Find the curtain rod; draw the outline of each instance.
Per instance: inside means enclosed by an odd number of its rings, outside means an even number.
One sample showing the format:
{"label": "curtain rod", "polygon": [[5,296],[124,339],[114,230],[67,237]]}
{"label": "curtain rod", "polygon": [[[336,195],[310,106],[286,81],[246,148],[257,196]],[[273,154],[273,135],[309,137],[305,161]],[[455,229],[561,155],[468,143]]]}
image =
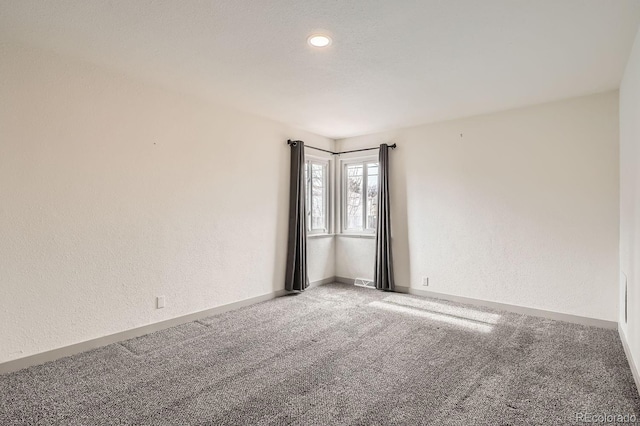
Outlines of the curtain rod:
{"label": "curtain rod", "polygon": [[[308,146],[304,145],[308,148],[309,148],[321,151],[332,154],[333,155],[337,155],[356,152],[366,151],[371,150],[376,150],[380,148],[378,147],[366,148],[339,152],[335,152],[311,146]],[[294,141],[290,140],[287,141],[288,145],[294,145],[298,142],[302,142],[303,141],[293,140]],[[395,143],[391,145],[389,145],[389,148],[393,149],[397,148]]]}

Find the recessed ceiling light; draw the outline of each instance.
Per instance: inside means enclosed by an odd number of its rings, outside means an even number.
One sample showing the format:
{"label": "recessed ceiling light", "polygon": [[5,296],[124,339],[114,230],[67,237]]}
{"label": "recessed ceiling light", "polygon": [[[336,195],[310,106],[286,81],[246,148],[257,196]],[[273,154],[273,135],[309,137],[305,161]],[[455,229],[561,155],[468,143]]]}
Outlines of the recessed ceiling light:
{"label": "recessed ceiling light", "polygon": [[315,34],[310,36],[309,35],[308,42],[309,44],[314,47],[326,47],[330,45],[332,41],[330,37],[325,35],[319,34]]}

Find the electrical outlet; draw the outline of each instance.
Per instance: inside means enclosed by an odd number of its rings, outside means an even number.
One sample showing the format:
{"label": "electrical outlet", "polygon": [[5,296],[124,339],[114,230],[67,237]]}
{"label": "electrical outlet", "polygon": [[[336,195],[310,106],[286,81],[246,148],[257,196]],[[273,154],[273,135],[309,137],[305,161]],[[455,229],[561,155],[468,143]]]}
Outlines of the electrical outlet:
{"label": "electrical outlet", "polygon": [[422,285],[425,286],[429,286],[429,277],[423,276],[422,279]]}
{"label": "electrical outlet", "polygon": [[165,307],[165,297],[163,296],[158,296],[156,299],[157,304],[156,302],[157,309],[161,309]]}

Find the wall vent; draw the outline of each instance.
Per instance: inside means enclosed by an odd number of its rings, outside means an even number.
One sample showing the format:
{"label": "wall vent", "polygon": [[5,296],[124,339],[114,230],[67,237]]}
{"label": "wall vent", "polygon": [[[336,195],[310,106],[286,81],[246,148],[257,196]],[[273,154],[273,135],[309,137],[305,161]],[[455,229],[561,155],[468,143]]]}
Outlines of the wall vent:
{"label": "wall vent", "polygon": [[372,279],[360,278],[356,278],[354,281],[354,285],[367,288],[371,288],[375,289],[375,284]]}

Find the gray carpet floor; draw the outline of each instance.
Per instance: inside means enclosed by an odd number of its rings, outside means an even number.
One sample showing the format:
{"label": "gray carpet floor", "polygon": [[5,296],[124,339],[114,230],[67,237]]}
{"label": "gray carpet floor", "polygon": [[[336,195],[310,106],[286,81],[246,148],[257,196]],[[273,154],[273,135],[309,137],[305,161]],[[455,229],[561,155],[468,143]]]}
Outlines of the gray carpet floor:
{"label": "gray carpet floor", "polygon": [[640,399],[616,331],[583,326],[437,300],[334,284],[309,289],[302,294],[287,296],[23,370],[0,377],[0,424],[97,424],[326,425],[419,424],[446,425],[575,424],[577,413],[640,415]]}

